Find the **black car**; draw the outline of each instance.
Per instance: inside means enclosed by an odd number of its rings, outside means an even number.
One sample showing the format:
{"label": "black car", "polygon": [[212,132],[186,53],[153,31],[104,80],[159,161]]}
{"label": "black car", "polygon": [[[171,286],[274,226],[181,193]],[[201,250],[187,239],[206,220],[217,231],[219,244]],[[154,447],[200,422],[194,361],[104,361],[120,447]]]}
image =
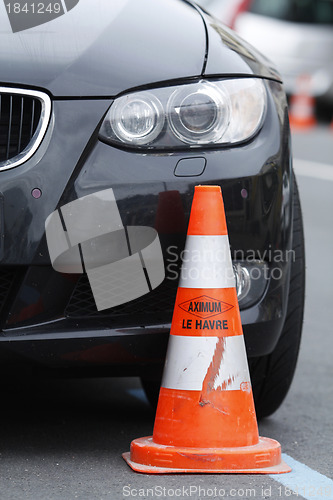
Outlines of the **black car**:
{"label": "black car", "polygon": [[[180,0],[120,0],[116,2],[83,2],[47,23],[13,32],[3,4],[0,8],[0,187],[1,246],[0,253],[1,366],[8,371],[22,368],[51,375],[76,376],[140,376],[151,401],[156,396],[164,360],[194,188],[198,183],[222,186],[235,277],[258,417],[269,415],[278,408],[290,386],[298,354],[302,325],[304,294],[304,249],[300,203],[292,165],[287,104],[280,76],[265,58],[193,3]],[[112,247],[111,231],[119,244],[112,272],[126,268],[126,284],[102,271],[96,279],[106,278],[103,291],[98,294],[91,274],[100,264],[108,265],[107,249]],[[142,282],[136,289],[135,256]],[[116,217],[116,226],[108,227],[108,214]],[[105,297],[105,289],[114,296],[101,303],[96,299]]]}

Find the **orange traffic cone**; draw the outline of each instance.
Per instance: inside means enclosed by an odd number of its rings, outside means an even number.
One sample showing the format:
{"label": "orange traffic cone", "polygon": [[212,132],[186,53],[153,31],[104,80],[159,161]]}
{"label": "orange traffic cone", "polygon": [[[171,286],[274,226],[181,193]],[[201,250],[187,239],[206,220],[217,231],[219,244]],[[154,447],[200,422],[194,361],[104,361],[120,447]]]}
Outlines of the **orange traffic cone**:
{"label": "orange traffic cone", "polygon": [[181,276],[173,316],[167,356],[156,415],[153,436],[136,439],[132,442],[130,452],[123,455],[126,461],[135,471],[147,473],[207,472],[222,473],[282,473],[292,470],[281,459],[281,446],[276,440],[259,437],[249,373],[232,266],[221,190],[219,186],[196,186],[192,205]]}
{"label": "orange traffic cone", "polygon": [[289,111],[289,117],[290,125],[292,130],[305,130],[311,128],[317,124],[315,113],[315,98],[311,94],[311,83],[309,75],[300,75],[296,82],[297,92],[291,97]]}

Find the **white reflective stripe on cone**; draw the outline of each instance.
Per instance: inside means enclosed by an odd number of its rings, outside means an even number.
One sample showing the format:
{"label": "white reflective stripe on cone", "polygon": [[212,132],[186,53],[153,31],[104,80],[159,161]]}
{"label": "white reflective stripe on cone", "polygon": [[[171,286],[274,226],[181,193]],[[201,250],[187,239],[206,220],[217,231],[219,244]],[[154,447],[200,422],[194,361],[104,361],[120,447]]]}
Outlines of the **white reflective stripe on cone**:
{"label": "white reflective stripe on cone", "polygon": [[[170,335],[168,349],[161,387],[179,390],[191,390],[198,391],[202,390],[204,380],[213,359],[219,338],[215,337],[183,336]],[[221,337],[224,341],[220,365],[216,370],[213,389],[215,390],[220,387],[224,390],[248,390],[250,379],[243,335],[236,336]]]}
{"label": "white reflective stripe on cone", "polygon": [[230,253],[229,240],[227,235],[215,235],[211,236],[191,235],[187,235],[186,244],[182,259],[182,266],[179,286],[183,288],[230,288],[235,287],[235,280]]}

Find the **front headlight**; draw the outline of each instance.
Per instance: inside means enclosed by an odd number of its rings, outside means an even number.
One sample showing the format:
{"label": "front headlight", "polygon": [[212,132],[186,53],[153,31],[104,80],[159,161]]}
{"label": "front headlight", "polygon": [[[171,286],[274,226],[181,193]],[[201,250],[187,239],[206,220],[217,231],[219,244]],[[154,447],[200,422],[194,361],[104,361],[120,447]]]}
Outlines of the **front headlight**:
{"label": "front headlight", "polygon": [[259,131],[262,125],[266,108],[266,92],[262,80],[254,78],[244,78],[213,81],[203,80],[193,83],[130,93],[115,99],[104,120],[100,132],[100,139],[114,145],[149,150],[170,150],[204,147],[213,147],[231,145],[249,140]]}

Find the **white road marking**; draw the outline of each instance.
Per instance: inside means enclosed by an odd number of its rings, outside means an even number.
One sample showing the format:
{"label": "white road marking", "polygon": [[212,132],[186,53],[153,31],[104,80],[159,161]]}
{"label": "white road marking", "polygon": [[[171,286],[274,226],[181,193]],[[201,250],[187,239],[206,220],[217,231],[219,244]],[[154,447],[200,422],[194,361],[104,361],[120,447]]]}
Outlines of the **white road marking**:
{"label": "white road marking", "polygon": [[308,500],[333,500],[333,480],[313,470],[307,466],[297,461],[286,454],[282,454],[282,457],[285,462],[292,467],[292,472],[285,474],[276,474],[270,475],[271,478],[283,485],[281,492],[281,497],[284,498],[291,496],[291,491],[301,498]]}
{"label": "white road marking", "polygon": [[[310,177],[323,180],[329,181],[333,181],[333,165],[321,163],[318,162],[299,159],[295,158],[293,163],[294,165],[294,169],[297,175],[302,176]],[[332,155],[332,162],[333,160],[333,153]]]}

